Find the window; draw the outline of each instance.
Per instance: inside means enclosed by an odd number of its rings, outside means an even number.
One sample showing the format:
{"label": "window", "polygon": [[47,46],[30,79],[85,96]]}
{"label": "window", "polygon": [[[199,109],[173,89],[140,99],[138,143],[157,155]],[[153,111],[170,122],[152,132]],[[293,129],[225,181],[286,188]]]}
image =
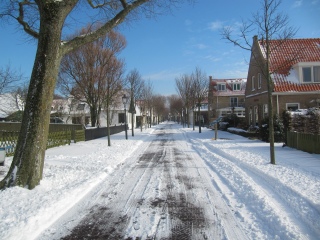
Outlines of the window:
{"label": "window", "polygon": [[226,84],[218,84],[218,91],[226,91]]}
{"label": "window", "polygon": [[84,110],[85,106],[85,104],[78,104],[77,109],[78,110]]}
{"label": "window", "polygon": [[255,76],[252,76],[252,91],[256,90],[255,89]]}
{"label": "window", "polygon": [[233,91],[240,91],[241,84],[239,83],[234,83],[233,86]]}
{"label": "window", "polygon": [[118,116],[118,123],[124,123],[125,121],[125,114],[123,113],[119,113]]}
{"label": "window", "polygon": [[303,82],[311,82],[311,67],[304,67],[302,68],[303,78]]}
{"label": "window", "polygon": [[261,89],[261,85],[262,81],[261,79],[261,75],[262,74],[258,73],[258,89]]}
{"label": "window", "polygon": [[238,105],[238,98],[236,97],[231,97],[230,100],[230,106],[233,107],[237,107]]}
{"label": "window", "polygon": [[263,107],[263,116],[264,118],[268,116],[268,104],[264,104]]}
{"label": "window", "polygon": [[304,83],[319,82],[320,82],[320,66],[311,66],[309,67],[302,67],[302,80]]}
{"label": "window", "polygon": [[320,66],[315,66],[314,68],[313,66],[314,81],[315,82],[320,82]]}
{"label": "window", "polygon": [[253,120],[252,117],[252,108],[250,108],[249,111],[249,125],[251,125]]}
{"label": "window", "polygon": [[254,119],[255,125],[258,125],[259,118],[258,113],[258,106],[254,106]]}
{"label": "window", "polygon": [[290,111],[294,111],[300,108],[299,103],[286,103],[286,109]]}

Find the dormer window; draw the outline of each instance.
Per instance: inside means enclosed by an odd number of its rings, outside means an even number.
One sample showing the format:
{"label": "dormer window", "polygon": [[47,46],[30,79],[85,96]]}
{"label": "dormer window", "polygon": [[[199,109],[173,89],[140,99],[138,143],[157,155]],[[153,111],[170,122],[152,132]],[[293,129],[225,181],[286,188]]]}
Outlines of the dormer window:
{"label": "dormer window", "polygon": [[218,87],[218,91],[226,91],[226,84],[219,84],[217,85]]}
{"label": "dormer window", "polygon": [[310,67],[302,67],[303,82],[309,83],[314,82],[320,82],[320,66],[312,66]]}
{"label": "dormer window", "polygon": [[240,91],[241,85],[240,83],[233,83],[233,91]]}
{"label": "dormer window", "polygon": [[307,63],[309,62],[306,62],[302,63],[298,63],[296,67],[298,68],[299,74],[301,80],[299,81],[302,83],[320,83],[320,64],[317,62],[313,62]]}

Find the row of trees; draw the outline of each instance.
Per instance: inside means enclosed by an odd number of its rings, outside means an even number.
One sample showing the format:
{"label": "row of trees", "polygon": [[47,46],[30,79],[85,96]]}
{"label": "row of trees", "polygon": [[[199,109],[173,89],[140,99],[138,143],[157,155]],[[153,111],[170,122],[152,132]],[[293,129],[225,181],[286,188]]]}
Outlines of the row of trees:
{"label": "row of trees", "polygon": [[[0,183],[0,188],[4,188],[14,186],[19,186],[32,189],[39,184],[42,177],[46,144],[48,136],[51,105],[61,62],[64,56],[72,52],[89,43],[97,40],[108,33],[123,22],[134,19],[140,16],[152,16],[168,10],[173,6],[179,2],[184,2],[184,0],[159,1],[153,0],[134,0],[130,1],[124,0],[99,0],[95,1],[89,0],[85,1],[73,0],[48,1],[32,0],[19,0],[15,1],[0,1],[0,19],[16,22],[24,32],[30,37],[37,40],[37,51],[30,80],[27,98],[21,128],[15,153],[11,166],[7,175]],[[101,23],[96,29],[86,34],[78,34],[73,37],[67,39],[63,38],[66,31],[72,31],[72,27],[77,26],[84,22],[86,26],[95,23]],[[78,13],[82,10],[82,14]]]}
{"label": "row of trees", "polygon": [[[200,111],[201,105],[208,97],[209,86],[208,82],[208,78],[204,71],[197,67],[192,73],[188,74],[183,74],[175,79],[176,84],[176,88],[180,96],[182,103],[183,114],[187,119],[187,123],[189,128],[189,115],[190,111],[192,111],[197,108],[198,112],[198,116],[201,116]],[[174,107],[177,105],[177,101],[174,101],[174,99],[171,99]],[[200,119],[198,119],[199,123],[199,133],[201,133],[201,128]],[[193,123],[193,127],[194,129],[196,119],[194,114]],[[186,123],[186,118],[182,120]]]}

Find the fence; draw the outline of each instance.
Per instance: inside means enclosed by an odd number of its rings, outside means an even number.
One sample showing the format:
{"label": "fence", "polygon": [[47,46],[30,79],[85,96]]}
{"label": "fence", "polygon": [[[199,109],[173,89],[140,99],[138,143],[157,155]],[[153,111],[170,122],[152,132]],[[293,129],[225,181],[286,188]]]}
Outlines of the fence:
{"label": "fence", "polygon": [[[87,141],[99,138],[104,137],[108,135],[107,127],[100,127],[102,128],[98,128],[86,129],[85,132],[85,141]],[[110,135],[111,135],[124,131],[125,129],[124,125],[120,125],[118,126],[114,126],[110,127]]]}
{"label": "fence", "polygon": [[[6,156],[13,156],[17,143],[19,132],[13,131],[12,132],[6,131],[0,131],[0,147],[2,147],[6,149]],[[58,132],[50,132],[48,136],[47,144],[46,149],[50,148],[63,145],[70,144],[71,142],[71,131],[62,131]]]}
{"label": "fence", "polygon": [[[84,130],[81,125],[58,124],[50,124],[50,128],[49,132],[47,145],[47,149],[58,146],[69,144],[73,141],[75,142],[83,141],[87,141],[107,136],[108,134],[107,127],[87,129]],[[6,124],[0,123],[0,147],[4,147],[6,150],[6,156],[13,156],[17,143],[20,127],[21,125],[18,123],[11,124],[13,123]],[[124,131],[124,124],[123,125],[110,127],[110,135],[118,133]],[[3,130],[4,125],[10,130]],[[13,131],[13,129],[18,130],[19,131]]]}
{"label": "fence", "polygon": [[320,154],[320,135],[306,133],[292,132],[287,132],[287,145],[290,147],[295,148],[299,150],[305,151],[311,153]]}
{"label": "fence", "polygon": [[[84,129],[83,125],[79,124],[50,124],[49,127],[49,133],[53,132],[70,131],[71,131],[71,139],[74,140],[75,140],[75,133],[74,131],[78,130],[82,130]],[[21,123],[19,122],[0,122],[0,131],[15,132],[19,132],[21,127]]]}

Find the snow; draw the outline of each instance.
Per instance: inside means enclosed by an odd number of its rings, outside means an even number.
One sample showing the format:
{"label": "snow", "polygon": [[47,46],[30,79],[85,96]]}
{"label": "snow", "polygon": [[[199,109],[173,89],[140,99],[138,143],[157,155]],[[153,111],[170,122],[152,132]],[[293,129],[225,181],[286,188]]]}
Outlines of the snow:
{"label": "snow", "polygon": [[[128,161],[135,150],[140,149],[145,149],[155,136],[154,131],[169,124],[174,131],[184,134],[186,142],[184,151],[193,151],[201,157],[211,176],[211,184],[220,192],[222,199],[234,214],[235,218],[249,239],[319,239],[320,233],[320,154],[311,154],[286,147],[282,147],[282,143],[275,144],[276,160],[276,165],[269,164],[269,144],[256,140],[252,140],[223,131],[218,131],[218,139],[213,141],[214,133],[211,129],[203,128],[201,133],[191,128],[184,128],[180,125],[171,122],[161,124],[142,131],[136,129],[134,138],[129,133],[129,139],[125,140],[124,132],[111,136],[111,147],[107,147],[107,138],[103,138],[49,149],[46,152],[43,181],[33,191],[18,187],[6,189],[0,193],[0,239],[46,239],[46,234],[56,230],[49,228],[54,224],[72,207],[83,199],[90,197],[90,192],[97,186],[119,170],[119,166]],[[7,157],[4,167],[0,166],[0,180],[4,177],[12,161],[12,157]],[[147,224],[152,219],[144,219]]]}

